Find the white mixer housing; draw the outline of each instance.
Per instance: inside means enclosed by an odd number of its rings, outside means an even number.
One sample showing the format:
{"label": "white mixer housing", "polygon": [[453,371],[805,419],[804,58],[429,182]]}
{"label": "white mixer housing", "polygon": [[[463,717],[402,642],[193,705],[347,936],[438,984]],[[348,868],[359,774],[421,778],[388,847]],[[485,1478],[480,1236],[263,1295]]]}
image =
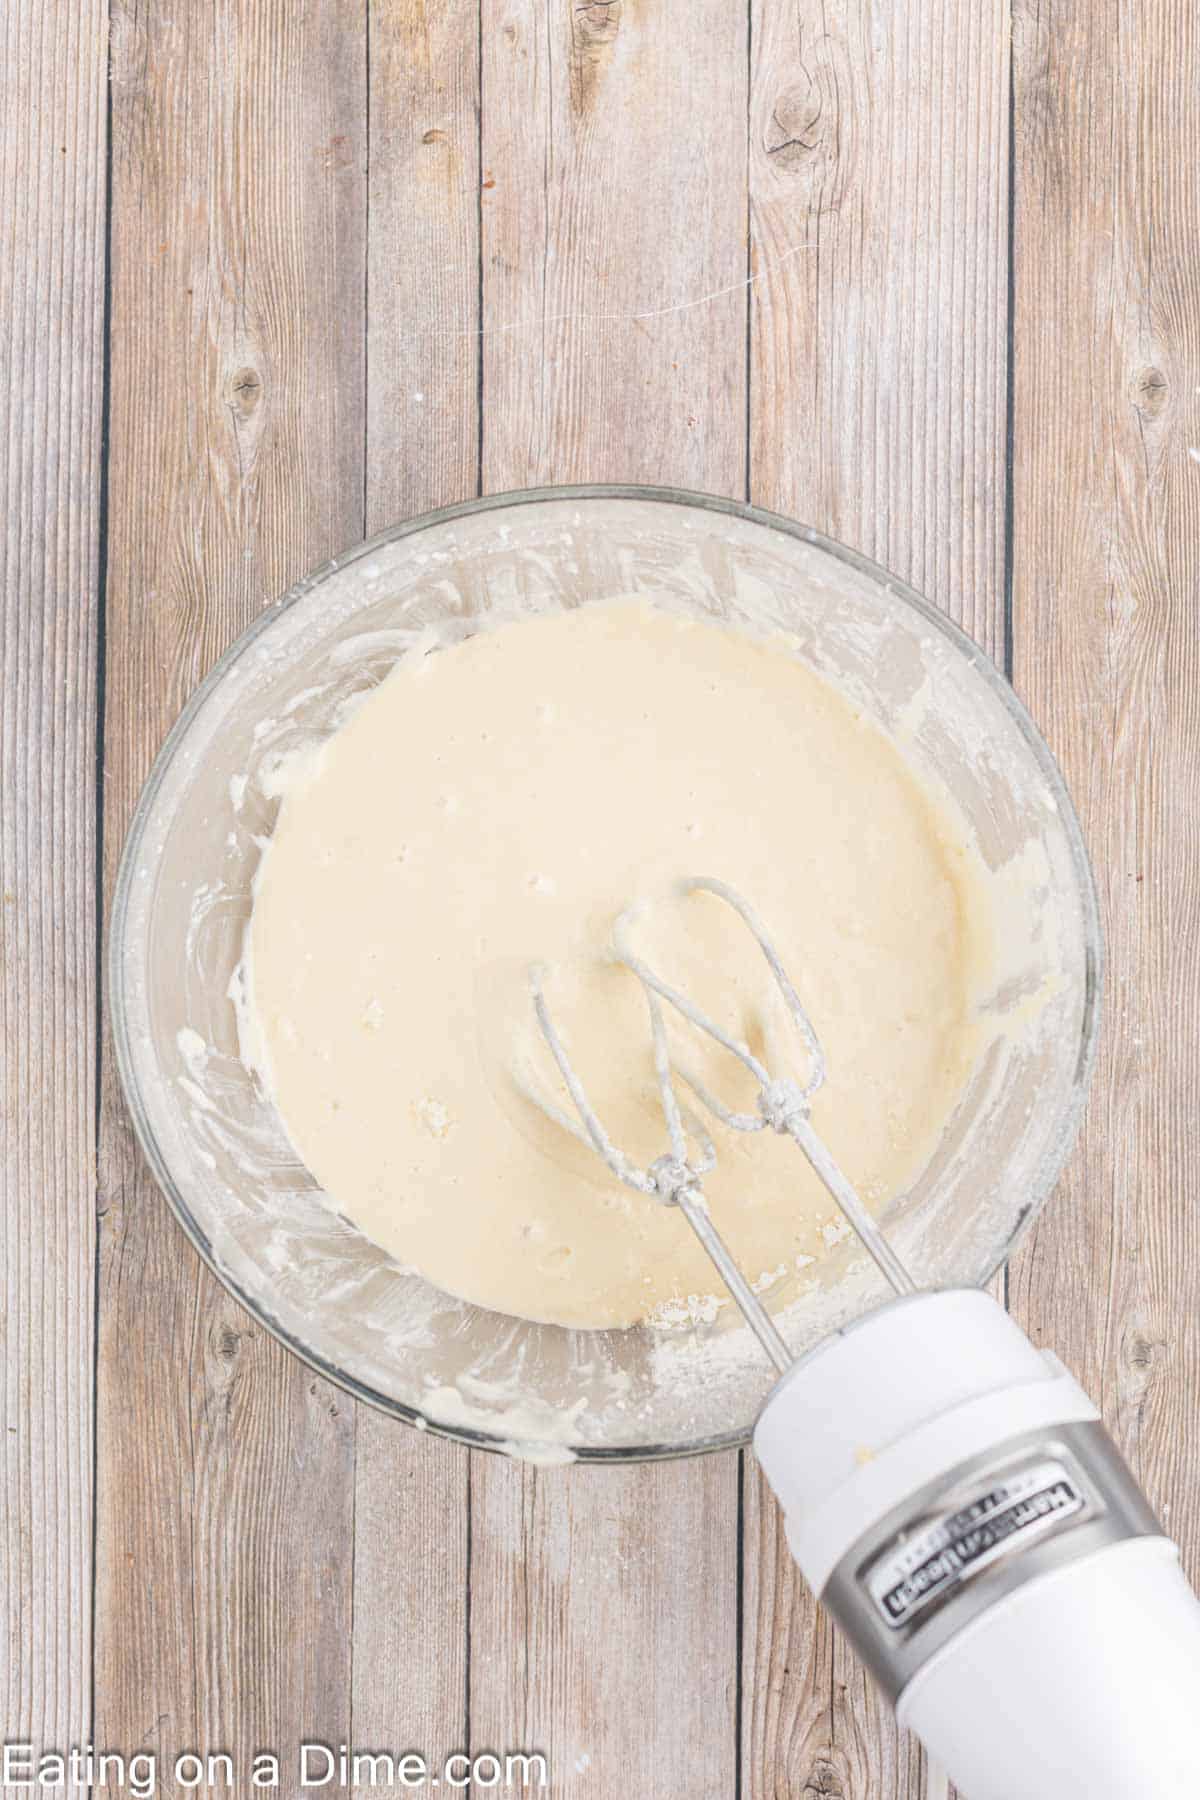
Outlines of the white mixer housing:
{"label": "white mixer housing", "polygon": [[800,1361],[773,1389],[756,1429],[754,1446],[785,1511],[788,1540],[799,1566],[895,1703],[900,1723],[914,1730],[969,1800],[1093,1800],[1133,1794],[1152,1800],[1200,1792],[1200,1611],[1170,1545],[1102,1426],[1093,1403],[1052,1354],[1037,1351],[1005,1311],[978,1289],[911,1296],[883,1307]]}

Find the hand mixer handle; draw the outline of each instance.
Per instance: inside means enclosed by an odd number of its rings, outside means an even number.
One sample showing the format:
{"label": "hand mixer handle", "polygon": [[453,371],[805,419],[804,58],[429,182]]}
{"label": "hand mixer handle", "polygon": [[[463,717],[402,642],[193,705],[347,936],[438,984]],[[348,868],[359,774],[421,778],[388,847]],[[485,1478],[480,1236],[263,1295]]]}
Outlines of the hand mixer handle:
{"label": "hand mixer handle", "polygon": [[789,1544],[802,1571],[896,1705],[899,1722],[913,1729],[970,1800],[1178,1800],[1200,1792],[1200,1611],[1169,1543],[1085,1393],[1052,1355],[1037,1351],[1006,1312],[980,1290],[958,1290],[899,1299],[835,1336],[781,1378],[764,1407],[754,1437],[759,1459],[784,1508]]}

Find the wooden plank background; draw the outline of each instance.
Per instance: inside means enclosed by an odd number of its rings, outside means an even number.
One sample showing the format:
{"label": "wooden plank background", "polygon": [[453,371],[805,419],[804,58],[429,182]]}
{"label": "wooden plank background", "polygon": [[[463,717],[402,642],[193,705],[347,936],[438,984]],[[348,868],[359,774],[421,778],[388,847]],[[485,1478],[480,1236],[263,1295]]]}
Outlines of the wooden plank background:
{"label": "wooden plank background", "polygon": [[90,1697],[93,1408],[94,1156],[96,1125],[96,686],[99,646],[104,300],[106,28],[102,0],[17,0],[0,8],[0,662],[0,1345],[0,1570],[4,1616],[0,1647],[0,1740],[34,1737],[58,1744],[87,1736]]}
{"label": "wooden plank background", "polygon": [[1,1737],[158,1751],[293,1749],[302,1738],[449,1749],[541,1748],[557,1795],[613,1800],[917,1800],[922,1765],[791,1570],[770,1497],[748,1456],[634,1470],[534,1470],[417,1439],[322,1384],[259,1332],[196,1262],[142,1166],[96,1021],[98,917],[141,780],[182,700],[229,640],[298,573],[391,519],[482,490],[585,478],[666,481],[744,497],[803,517],[910,577],[1008,665],[1066,768],[1100,871],[1112,971],[1106,1040],[1084,1138],[1059,1195],[1011,1272],[1013,1307],[1081,1373],[1200,1573],[1195,1411],[1200,1232],[1187,1136],[1197,1079],[1200,681],[1200,27],[1188,0],[923,1],[883,10],[864,0],[367,0],[84,0],[9,0],[0,17],[0,342],[3,372],[0,691],[4,1384],[0,1387],[4,1617]]}

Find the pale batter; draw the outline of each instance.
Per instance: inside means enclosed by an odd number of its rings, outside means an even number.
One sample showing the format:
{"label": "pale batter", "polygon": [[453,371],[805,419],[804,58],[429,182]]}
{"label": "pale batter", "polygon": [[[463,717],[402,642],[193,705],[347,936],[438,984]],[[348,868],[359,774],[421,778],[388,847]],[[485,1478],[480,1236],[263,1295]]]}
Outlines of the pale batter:
{"label": "pale batter", "polygon": [[[977,1049],[974,1009],[985,934],[969,856],[891,741],[802,663],[784,638],[759,639],[632,599],[499,626],[449,648],[409,656],[292,779],[258,877],[246,959],[264,1070],[297,1151],[340,1209],[397,1259],[448,1291],[505,1313],[574,1325],[607,1326],[712,1313],[724,1290],[679,1213],[617,1185],[594,1155],[544,1116],[537,1095],[567,1103],[533,1021],[527,971],[547,964],[547,993],[593,1101],[616,1142],[644,1163],[667,1147],[654,1093],[644,1001],[634,978],[604,958],[614,918],[635,898],[648,903],[636,934],[639,951],[778,1062],[800,1054],[787,1037],[762,960],[735,917],[710,895],[678,900],[672,885],[688,875],[714,875],[740,889],[768,926],[823,1040],[830,1070],[813,1121],[864,1196],[877,1209],[919,1171],[953,1108]],[[720,1163],[704,1184],[715,1219],[749,1278],[774,1292],[842,1235],[839,1215],[792,1145],[763,1133],[746,1138],[715,1128]],[[753,1103],[730,1065],[704,1058],[702,1067],[729,1101]]]}

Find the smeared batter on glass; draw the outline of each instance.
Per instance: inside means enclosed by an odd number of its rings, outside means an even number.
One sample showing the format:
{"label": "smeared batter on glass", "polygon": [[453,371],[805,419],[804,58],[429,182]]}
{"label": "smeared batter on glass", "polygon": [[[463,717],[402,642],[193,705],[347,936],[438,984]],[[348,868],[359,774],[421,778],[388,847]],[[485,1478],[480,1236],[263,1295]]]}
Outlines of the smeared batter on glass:
{"label": "smeared batter on glass", "polygon": [[[501,625],[449,648],[407,657],[317,754],[295,769],[258,877],[247,958],[262,1065],[296,1149],[339,1208],[390,1253],[448,1291],[504,1312],[572,1325],[606,1326],[710,1313],[724,1295],[679,1213],[621,1187],[536,1104],[557,1080],[532,1018],[527,972],[534,961],[549,966],[548,994],[593,1101],[617,1143],[645,1162],[665,1147],[654,1091],[644,1004],[636,981],[605,958],[613,919],[634,899],[646,902],[637,937],[642,954],[782,1063],[793,1051],[764,964],[736,918],[712,897],[674,898],[674,883],[693,874],[717,875],[747,895],[769,928],[822,1038],[830,1070],[813,1121],[864,1196],[876,1209],[913,1178],[937,1141],[974,1059],[974,1005],[987,939],[971,858],[895,746],[777,637],[763,639],[669,613],[642,598]],[[765,1289],[805,1267],[842,1234],[832,1203],[789,1143],[717,1130],[719,1165],[705,1183],[712,1212],[744,1270]],[[704,1054],[703,1070],[731,1101],[750,1101],[734,1070]]]}

